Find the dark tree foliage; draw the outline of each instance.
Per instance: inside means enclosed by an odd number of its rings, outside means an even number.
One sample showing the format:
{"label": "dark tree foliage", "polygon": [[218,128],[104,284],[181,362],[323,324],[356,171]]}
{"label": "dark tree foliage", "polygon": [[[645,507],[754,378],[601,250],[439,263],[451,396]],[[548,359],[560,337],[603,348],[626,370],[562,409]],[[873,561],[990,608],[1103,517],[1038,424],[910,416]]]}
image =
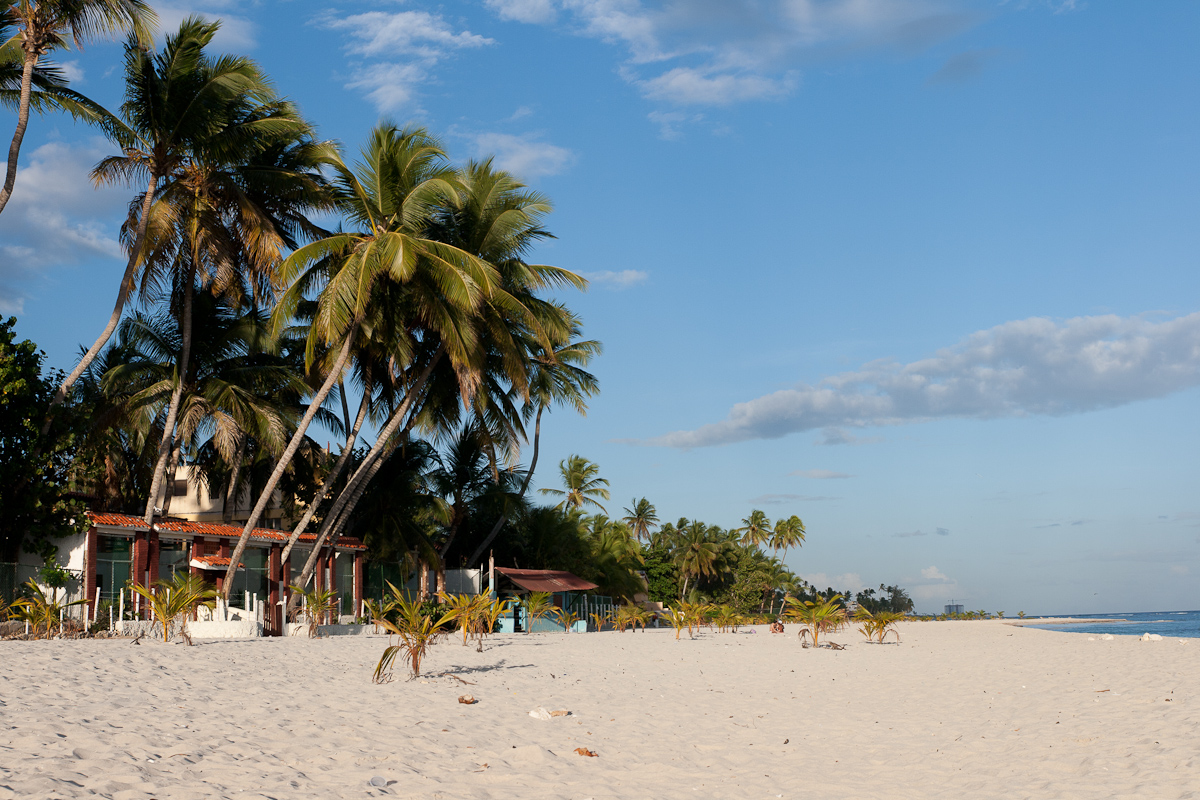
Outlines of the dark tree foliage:
{"label": "dark tree foliage", "polygon": [[646,547],[642,553],[645,560],[645,571],[649,589],[648,594],[651,601],[664,603],[677,601],[681,579],[678,568],[673,561],[672,554],[664,547]]}
{"label": "dark tree foliage", "polygon": [[859,592],[855,598],[859,605],[872,613],[883,611],[902,613],[911,612],[914,605],[912,600],[904,589],[895,585],[886,586],[881,584],[878,590],[874,589],[869,589]]}
{"label": "dark tree foliage", "polygon": [[52,556],[57,549],[52,540],[85,525],[83,504],[68,497],[68,475],[74,448],[74,408],[65,409],[54,429],[52,441],[39,443],[39,434],[51,396],[62,376],[52,374],[42,376],[43,353],[29,339],[17,343],[14,329],[16,318],[0,321],[0,561],[14,562],[23,548],[44,558]]}

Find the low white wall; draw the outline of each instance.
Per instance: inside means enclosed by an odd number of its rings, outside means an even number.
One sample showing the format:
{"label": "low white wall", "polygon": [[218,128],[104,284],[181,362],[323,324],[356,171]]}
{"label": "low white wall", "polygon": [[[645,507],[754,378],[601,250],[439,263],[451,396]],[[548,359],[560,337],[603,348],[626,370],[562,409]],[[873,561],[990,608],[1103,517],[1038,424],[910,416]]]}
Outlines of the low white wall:
{"label": "low white wall", "polygon": [[[370,624],[338,624],[334,625],[318,625],[318,636],[359,636],[385,633],[382,629]],[[308,623],[288,623],[285,627],[285,635],[304,637],[308,636]]]}
{"label": "low white wall", "polygon": [[188,623],[187,629],[190,636],[195,639],[220,639],[261,637],[263,633],[263,624],[251,619],[241,619],[229,621],[198,621]]}
{"label": "low white wall", "polygon": [[[250,619],[227,621],[197,621],[189,622],[187,627],[189,635],[194,639],[254,638],[263,636],[263,624]],[[147,638],[161,639],[161,626],[152,621],[126,620],[116,624],[118,632],[124,636],[136,636],[143,633]]]}

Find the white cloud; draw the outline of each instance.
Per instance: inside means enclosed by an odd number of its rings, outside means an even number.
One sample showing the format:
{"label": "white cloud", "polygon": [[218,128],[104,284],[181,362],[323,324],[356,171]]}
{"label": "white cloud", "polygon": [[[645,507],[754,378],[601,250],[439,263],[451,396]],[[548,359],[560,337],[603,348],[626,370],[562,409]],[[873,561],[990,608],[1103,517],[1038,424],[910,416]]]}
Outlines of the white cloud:
{"label": "white cloud", "polygon": [[[562,23],[575,34],[603,41],[622,50],[619,74],[649,99],[673,105],[720,105],[782,97],[796,86],[795,68],[816,58],[882,48],[918,49],[962,32],[979,18],[963,0],[560,0],[484,0],[500,18],[542,24]],[[665,139],[676,126],[669,121],[653,120],[664,127]]]}
{"label": "white cloud", "polygon": [[816,496],[793,494],[765,494],[752,498],[748,502],[751,504],[761,504],[778,505],[793,502],[816,502],[838,500],[838,497],[826,496]]}
{"label": "white cloud", "polygon": [[541,24],[553,22],[557,15],[553,0],[484,0],[485,6],[492,10],[502,19],[526,23]]}
{"label": "white cloud", "polygon": [[774,79],[752,74],[715,73],[711,70],[686,67],[678,67],[649,80],[639,82],[644,95],[650,99],[663,100],[679,105],[721,105],[750,100],[779,97],[788,93],[794,84],[794,77],[790,75],[779,79]]}
{"label": "white cloud", "polygon": [[572,150],[540,141],[532,135],[521,136],[499,133],[482,133],[474,137],[476,153],[482,157],[494,153],[496,165],[523,179],[529,179],[561,173],[575,161],[575,155]]}
{"label": "white cloud", "polygon": [[477,48],[493,44],[494,40],[466,31],[457,31],[439,15],[421,11],[384,12],[372,11],[343,17],[328,12],[317,19],[317,24],[333,30],[346,31],[349,41],[346,48],[349,53],[369,60],[355,65],[348,88],[364,89],[369,100],[383,113],[415,105],[419,87],[429,80],[436,65],[454,51]]}
{"label": "white cloud", "polygon": [[676,111],[653,111],[648,114],[648,118],[654,123],[659,126],[661,139],[670,141],[677,140],[682,137],[681,126],[686,123],[700,123],[704,118],[702,114],[692,114]]}
{"label": "white cloud", "polygon": [[190,6],[160,5],[155,6],[159,21],[159,39],[178,30],[180,24],[186,17],[195,15],[209,21],[220,20],[220,27],[213,40],[213,47],[220,51],[233,52],[250,50],[257,46],[257,26],[247,18],[213,8],[236,7],[236,3],[217,0],[202,4],[206,7],[200,8]]}
{"label": "white cloud", "polygon": [[813,443],[824,446],[849,445],[861,445],[877,443],[884,441],[883,437],[876,436],[866,437],[856,436],[843,428],[835,427],[827,427],[821,430],[821,437]]}
{"label": "white cloud", "polygon": [[421,57],[441,57],[448,49],[476,48],[491,44],[493,40],[466,31],[455,32],[441,16],[421,11],[408,11],[392,13],[372,11],[341,18],[328,18],[325,24],[329,28],[348,31],[353,43],[348,48],[351,52],[367,56],[391,56],[415,53]]}
{"label": "white cloud", "polygon": [[620,290],[640,284],[648,280],[649,274],[639,270],[628,269],[619,271],[606,271],[583,273],[584,277],[591,283]]}
{"label": "white cloud", "polygon": [[847,479],[855,476],[846,473],[838,472],[825,469],[809,469],[805,470],[797,470],[788,474],[809,479],[825,480],[834,479]]}
{"label": "white cloud", "polygon": [[828,588],[832,588],[838,591],[849,591],[852,595],[867,587],[858,573],[846,573],[838,575],[829,575],[823,572],[817,573],[803,573],[799,576],[818,591],[823,591]]}
{"label": "white cloud", "polygon": [[956,596],[960,589],[958,582],[944,573],[937,567],[932,565],[920,570],[920,579],[913,584],[910,590],[911,596],[916,600],[945,600]]}
{"label": "white cloud", "polygon": [[67,80],[72,84],[78,84],[83,82],[85,78],[85,72],[76,59],[58,64]]}
{"label": "white cloud", "polygon": [[946,418],[994,418],[1085,413],[1167,395],[1200,384],[1200,316],[1199,312],[1155,323],[1144,317],[1097,316],[1073,318],[1060,323],[1043,317],[1018,320],[978,332],[926,359],[904,364],[889,360],[870,362],[857,371],[830,376],[814,386],[800,385],[733,406],[726,420],[689,431],[673,432],[645,443],[684,448],[781,437],[799,431],[838,426],[859,427],[906,424]]}
{"label": "white cloud", "polygon": [[375,107],[383,112],[393,111],[413,104],[417,87],[427,79],[428,71],[424,65],[416,63],[401,64],[387,63],[378,63],[362,67],[356,70],[352,79],[346,84],[347,88],[362,89]]}
{"label": "white cloud", "polygon": [[83,145],[51,142],[23,154],[24,165],[19,169],[13,194],[0,220],[0,313],[20,313],[30,281],[50,267],[79,263],[93,257],[122,258],[122,249],[116,238],[132,190],[119,187],[93,188],[89,173],[92,166],[109,152],[101,139]]}

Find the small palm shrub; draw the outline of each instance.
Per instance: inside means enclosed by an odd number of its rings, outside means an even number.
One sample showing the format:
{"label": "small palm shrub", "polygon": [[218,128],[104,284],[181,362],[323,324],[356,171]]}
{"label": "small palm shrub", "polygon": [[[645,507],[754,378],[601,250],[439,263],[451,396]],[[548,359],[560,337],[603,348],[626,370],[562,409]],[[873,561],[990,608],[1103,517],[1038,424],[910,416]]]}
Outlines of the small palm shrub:
{"label": "small palm shrub", "polygon": [[903,618],[902,614],[896,612],[880,611],[873,614],[863,607],[859,607],[854,620],[860,623],[859,631],[865,636],[868,642],[883,642],[888,633],[894,635],[899,643],[900,638],[898,633],[895,629],[895,625]]}
{"label": "small palm shrub", "polygon": [[554,612],[555,616],[560,624],[564,627],[566,633],[570,633],[572,626],[581,618],[575,611],[564,608],[557,608]]}
{"label": "small palm shrub", "polygon": [[717,626],[719,632],[736,631],[737,625],[741,623],[741,615],[728,605],[721,605],[712,609],[712,617],[713,621]]}
{"label": "small palm shrub", "polygon": [[824,601],[802,601],[791,597],[787,598],[788,607],[788,617],[802,625],[799,636],[803,642],[806,638],[811,639],[811,647],[819,647],[820,636],[839,630],[846,623],[846,614],[844,608],[840,605],[841,595],[834,595]]}
{"label": "small palm shrub", "polygon": [[443,594],[438,597],[446,608],[445,617],[450,624],[455,625],[462,634],[463,639],[462,646],[467,646],[469,636],[477,632],[478,628],[477,620],[482,604],[487,602],[486,596],[480,595],[475,596],[463,594],[459,595],[447,595]]}
{"label": "small palm shrub", "polygon": [[201,604],[211,606],[216,596],[216,590],[208,588],[200,576],[178,571],[170,581],[159,580],[153,589],[140,585],[132,586],[133,590],[144,598],[154,620],[161,628],[163,642],[169,642],[176,630],[189,647],[192,643],[187,630],[187,620]]}
{"label": "small palm shrub", "polygon": [[419,600],[410,600],[399,596],[394,603],[395,619],[381,619],[380,624],[399,640],[396,644],[389,644],[377,665],[373,677],[374,683],[382,683],[391,680],[395,658],[401,654],[408,663],[411,678],[419,677],[421,664],[431,646],[441,637],[448,634],[447,626],[451,621],[447,615],[431,614]]}
{"label": "small palm shrub", "polygon": [[510,610],[512,601],[508,599],[497,599],[484,601],[479,607],[476,618],[477,632],[477,652],[483,652],[484,637],[490,635],[496,630],[499,619]]}
{"label": "small palm shrub", "polygon": [[675,630],[675,638],[679,641],[681,632],[684,627],[688,627],[688,617],[681,609],[673,608],[668,608],[665,615]]}
{"label": "small palm shrub", "polygon": [[534,627],[535,622],[550,613],[553,607],[551,603],[551,592],[532,592],[523,600],[527,621],[527,633],[531,633]]}
{"label": "small palm shrub", "polygon": [[31,579],[24,584],[25,596],[13,602],[9,608],[8,613],[14,619],[28,623],[30,631],[35,638],[48,638],[62,627],[61,618],[66,608],[86,603],[86,600],[67,602],[59,601],[56,590],[52,597],[48,599],[35,580]]}
{"label": "small palm shrub", "polygon": [[[307,619],[309,638],[316,638],[319,624],[328,624],[328,619],[336,605],[336,591],[329,589],[307,589],[292,584],[291,590],[303,597],[304,601],[303,611]],[[298,615],[301,610],[297,610]]]}
{"label": "small palm shrub", "polygon": [[589,615],[592,625],[596,631],[601,631],[606,625],[610,623],[610,618],[607,613],[593,612]]}

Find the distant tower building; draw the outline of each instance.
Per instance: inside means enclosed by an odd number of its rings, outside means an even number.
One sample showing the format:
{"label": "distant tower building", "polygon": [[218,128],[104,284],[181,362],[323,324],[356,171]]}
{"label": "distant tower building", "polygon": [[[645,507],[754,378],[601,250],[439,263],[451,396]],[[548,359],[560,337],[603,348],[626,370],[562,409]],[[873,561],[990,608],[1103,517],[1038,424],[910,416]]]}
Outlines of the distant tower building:
{"label": "distant tower building", "polygon": [[947,604],[945,607],[945,614],[949,615],[956,614],[964,614],[964,605],[960,604]]}

